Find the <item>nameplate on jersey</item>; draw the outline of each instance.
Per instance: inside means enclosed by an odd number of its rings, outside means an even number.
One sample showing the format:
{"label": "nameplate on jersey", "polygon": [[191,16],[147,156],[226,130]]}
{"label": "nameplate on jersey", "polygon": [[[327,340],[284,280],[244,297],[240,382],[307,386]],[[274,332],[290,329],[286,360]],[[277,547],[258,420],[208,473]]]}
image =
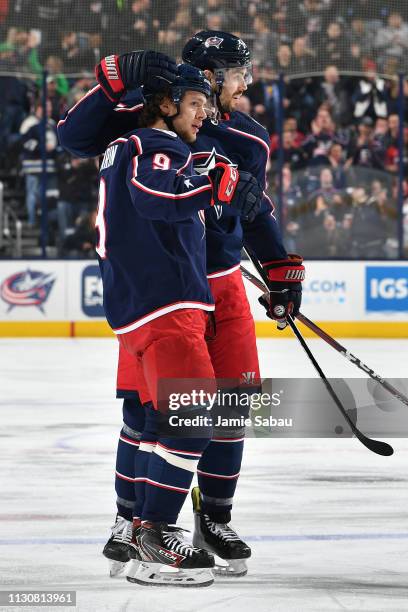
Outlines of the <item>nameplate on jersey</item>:
{"label": "nameplate on jersey", "polygon": [[118,147],[118,145],[113,145],[107,149],[104,155],[100,170],[101,171],[113,165],[117,151]]}

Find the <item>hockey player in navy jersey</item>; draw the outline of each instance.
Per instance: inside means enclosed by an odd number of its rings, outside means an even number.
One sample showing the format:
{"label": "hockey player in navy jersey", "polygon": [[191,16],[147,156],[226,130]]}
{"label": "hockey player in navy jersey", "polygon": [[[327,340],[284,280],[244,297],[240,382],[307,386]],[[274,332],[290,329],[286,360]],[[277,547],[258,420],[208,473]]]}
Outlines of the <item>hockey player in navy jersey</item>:
{"label": "hockey player in navy jersey", "polygon": [[97,251],[103,283],[104,305],[106,316],[123,349],[134,359],[134,378],[146,416],[144,443],[148,446],[149,422],[155,432],[155,452],[149,454],[144,477],[144,500],[139,499],[137,551],[141,561],[131,579],[142,584],[161,584],[164,580],[159,571],[163,565],[177,569],[175,585],[211,585],[213,579],[210,569],[214,564],[214,557],[205,550],[183,541],[182,530],[174,526],[190,486],[196,466],[210,439],[204,435],[199,438],[170,438],[156,431],[157,392],[159,379],[214,379],[214,371],[205,339],[206,313],[215,310],[206,277],[205,236],[203,210],[214,206],[225,207],[233,214],[251,218],[259,205],[262,189],[251,175],[220,163],[207,175],[199,175],[194,172],[190,151],[186,144],[194,142],[206,116],[205,104],[210,92],[210,85],[203,72],[189,65],[181,64],[174,82],[150,92],[139,121],[140,128],[109,143],[100,168],[99,206],[96,224],[99,236]]}
{"label": "hockey player in navy jersey", "polygon": [[[207,344],[216,377],[241,379],[248,376],[258,379],[259,371],[254,325],[239,269],[242,245],[250,249],[263,264],[270,280],[268,316],[280,320],[279,325],[285,326],[285,314],[290,311],[296,316],[301,301],[301,282],[288,280],[293,269],[300,280],[303,273],[302,258],[286,254],[270,201],[265,193],[260,211],[251,224],[216,208],[206,209],[207,274],[215,303],[216,337]],[[217,31],[204,31],[196,34],[186,45],[183,52],[184,61],[201,67],[211,79],[216,115],[204,122],[196,141],[190,145],[196,171],[206,173],[219,161],[235,164],[238,168],[253,172],[265,189],[266,165],[269,153],[269,139],[266,130],[250,117],[234,110],[238,101],[251,79],[250,58],[248,48],[242,40],[228,33]],[[219,568],[220,572],[230,576],[246,574],[245,558],[250,557],[250,549],[237,535],[230,525],[232,502],[241,466],[244,438],[244,430],[235,429],[229,432],[218,432],[200,459],[198,473],[200,491],[193,491],[196,526],[194,541],[214,551],[228,562],[228,568]],[[110,91],[106,94],[108,78],[103,75],[98,84],[58,125],[62,145],[75,154],[84,156],[100,154],[110,140],[124,133],[137,123],[142,99],[127,91],[124,85],[115,98]],[[134,490],[133,481],[133,463],[143,425],[139,419],[137,387],[134,382],[132,359],[121,350],[118,372],[118,397],[124,398],[123,410],[124,422],[118,446],[116,481],[118,516],[112,537],[103,551],[108,558],[124,562],[128,558]],[[132,75],[134,87],[140,85],[144,74]],[[147,58],[154,52],[133,52],[136,57]]]}

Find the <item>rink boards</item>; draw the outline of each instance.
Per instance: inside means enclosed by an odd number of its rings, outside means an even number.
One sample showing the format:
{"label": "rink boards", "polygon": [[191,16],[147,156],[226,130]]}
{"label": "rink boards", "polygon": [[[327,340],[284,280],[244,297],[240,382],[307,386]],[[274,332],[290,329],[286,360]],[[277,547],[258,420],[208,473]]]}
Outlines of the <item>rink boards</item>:
{"label": "rink boards", "polygon": [[[7,337],[21,336],[30,337],[38,336],[87,337],[108,336],[112,333],[104,318],[102,285],[97,262],[92,260],[69,261],[55,260],[10,260],[0,262],[0,336]],[[314,261],[307,263],[302,306],[303,313],[316,322],[321,323],[328,332],[338,337],[408,338],[408,262],[384,262]],[[283,337],[290,335],[291,331],[277,332],[274,324],[265,317],[263,308],[258,304],[259,291],[245,280],[252,311],[255,319],[258,337]],[[305,335],[310,335],[307,329],[303,328]],[[252,269],[246,261],[245,266]]]}

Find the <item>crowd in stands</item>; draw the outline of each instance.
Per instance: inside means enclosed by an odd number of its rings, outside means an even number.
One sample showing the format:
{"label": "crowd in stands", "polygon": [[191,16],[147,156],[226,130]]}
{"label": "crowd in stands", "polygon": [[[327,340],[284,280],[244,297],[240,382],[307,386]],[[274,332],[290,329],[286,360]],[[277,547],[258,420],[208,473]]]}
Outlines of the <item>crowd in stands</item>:
{"label": "crowd in stands", "polygon": [[[251,46],[255,80],[241,100],[241,108],[267,127],[272,139],[268,187],[275,201],[283,201],[279,213],[289,250],[299,251],[310,257],[396,257],[397,213],[399,156],[398,73],[408,74],[408,2],[377,0],[213,0],[61,0],[0,0],[0,179],[16,169],[27,194],[22,214],[29,225],[39,225],[40,156],[41,76],[45,68],[48,74],[47,164],[50,234],[62,255],[79,254],[92,257],[92,219],[96,198],[97,162],[72,159],[61,150],[56,139],[56,122],[94,83],[93,66],[106,54],[150,47],[176,56],[191,33],[200,29],[226,29],[240,34]],[[283,151],[279,148],[278,127],[279,74],[283,74]],[[405,119],[408,125],[408,84],[404,81]],[[407,158],[408,135],[404,127],[404,166]],[[408,204],[408,186],[404,195]]]}

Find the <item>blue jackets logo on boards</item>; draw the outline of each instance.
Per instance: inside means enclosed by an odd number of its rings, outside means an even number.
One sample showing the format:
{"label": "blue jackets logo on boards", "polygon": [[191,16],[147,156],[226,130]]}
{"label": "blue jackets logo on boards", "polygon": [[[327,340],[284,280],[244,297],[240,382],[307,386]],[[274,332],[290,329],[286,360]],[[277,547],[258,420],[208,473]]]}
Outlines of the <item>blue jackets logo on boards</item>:
{"label": "blue jackets logo on boards", "polygon": [[85,314],[90,317],[104,317],[105,315],[103,305],[103,287],[100,273],[99,266],[95,265],[89,265],[82,271],[82,309]]}
{"label": "blue jackets logo on boards", "polygon": [[408,311],[408,266],[366,266],[366,311],[393,311],[397,312]]}
{"label": "blue jackets logo on boards", "polygon": [[27,269],[26,271],[20,272],[7,277],[2,283],[0,289],[0,296],[2,300],[9,304],[8,312],[17,306],[27,307],[28,306],[35,306],[44,314],[43,305],[48,298],[56,279],[55,273],[44,273]]}

